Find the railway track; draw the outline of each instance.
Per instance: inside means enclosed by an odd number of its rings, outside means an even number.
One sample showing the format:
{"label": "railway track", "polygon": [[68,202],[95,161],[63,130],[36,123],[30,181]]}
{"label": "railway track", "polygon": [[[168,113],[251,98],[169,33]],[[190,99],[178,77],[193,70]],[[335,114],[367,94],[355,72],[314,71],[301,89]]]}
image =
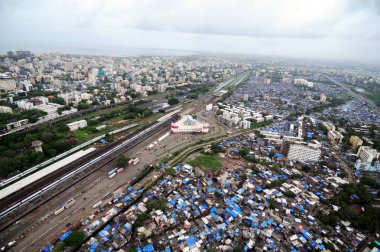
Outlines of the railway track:
{"label": "railway track", "polygon": [[[160,124],[155,122],[143,127],[140,131],[130,134],[125,138],[119,140],[112,143],[108,146],[92,153],[76,161],[45,177],[7,197],[0,201],[1,213],[14,206],[21,203],[18,208],[22,207],[22,204],[27,204],[39,200],[36,204],[20,213],[16,213],[17,210],[15,210],[1,220],[0,225],[0,232],[9,227],[14,223],[27,215],[48,201],[79,182],[111,161],[117,156],[126,151],[131,149],[135,146],[156,133],[179,118],[176,114],[166,121]],[[48,188],[50,190],[42,191],[41,194],[29,201],[23,202],[26,199],[37,192],[43,187],[53,181],[56,181],[70,173],[79,167],[83,166],[95,159],[117,148],[125,143],[126,139],[134,139],[125,145],[110,154],[104,158],[91,165],[78,173],[78,178],[74,181],[55,191],[51,195],[46,195],[47,192],[51,192],[54,187]],[[146,131],[145,134],[140,134],[146,130],[156,125],[159,125],[149,131]]]}

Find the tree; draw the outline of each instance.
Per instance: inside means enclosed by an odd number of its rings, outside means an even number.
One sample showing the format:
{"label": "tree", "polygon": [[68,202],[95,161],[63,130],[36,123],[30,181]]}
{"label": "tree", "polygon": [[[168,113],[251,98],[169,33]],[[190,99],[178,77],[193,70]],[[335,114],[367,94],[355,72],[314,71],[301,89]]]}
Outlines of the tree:
{"label": "tree", "polygon": [[64,243],[68,246],[73,247],[77,247],[81,245],[84,239],[85,238],[83,233],[79,231],[74,231],[65,239]]}
{"label": "tree", "polygon": [[89,108],[90,107],[88,103],[84,102],[82,102],[78,104],[77,109],[80,110],[84,110]]}
{"label": "tree", "polygon": [[175,175],[176,174],[174,169],[170,167],[171,168],[166,169],[166,172],[167,174],[172,176],[173,178]]}
{"label": "tree", "polygon": [[58,104],[64,105],[65,103],[64,99],[60,97],[55,97],[51,99],[49,99],[50,102]]}
{"label": "tree", "polygon": [[58,114],[62,114],[62,112],[66,110],[70,110],[72,108],[70,106],[66,105],[62,107],[59,107],[57,110]]}
{"label": "tree", "polygon": [[166,204],[166,200],[163,198],[157,198],[155,199],[151,199],[153,200],[148,201],[147,206],[148,210],[150,210],[150,211],[154,209],[159,210],[166,211],[168,208]]}
{"label": "tree", "polygon": [[119,156],[116,161],[116,165],[119,167],[123,167],[127,165],[127,164],[130,159],[127,157],[123,156]]}
{"label": "tree", "polygon": [[113,142],[114,139],[112,134],[111,136],[108,132],[105,136],[106,141],[109,142]]}
{"label": "tree", "polygon": [[58,242],[54,249],[53,248],[53,252],[59,252],[63,250],[65,246],[65,243],[63,242]]}
{"label": "tree", "polygon": [[170,97],[168,100],[168,104],[170,105],[174,105],[179,103],[179,100],[175,97]]}
{"label": "tree", "polygon": [[242,157],[246,157],[249,153],[249,150],[246,148],[244,148],[240,150],[239,153]]}

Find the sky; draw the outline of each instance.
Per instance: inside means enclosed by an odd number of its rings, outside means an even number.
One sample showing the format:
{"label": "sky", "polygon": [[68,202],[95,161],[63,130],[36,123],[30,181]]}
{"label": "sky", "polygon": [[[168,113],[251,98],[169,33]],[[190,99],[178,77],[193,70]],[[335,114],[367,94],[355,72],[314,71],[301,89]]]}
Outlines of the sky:
{"label": "sky", "polygon": [[123,55],[128,55],[137,50],[148,49],[152,52],[162,50],[191,52],[200,52],[274,55],[326,59],[348,60],[370,63],[380,63],[380,0],[194,0],[183,1],[178,0],[0,0],[0,25],[1,29],[0,44],[0,51],[21,49],[41,52],[46,51],[56,51],[73,53]]}

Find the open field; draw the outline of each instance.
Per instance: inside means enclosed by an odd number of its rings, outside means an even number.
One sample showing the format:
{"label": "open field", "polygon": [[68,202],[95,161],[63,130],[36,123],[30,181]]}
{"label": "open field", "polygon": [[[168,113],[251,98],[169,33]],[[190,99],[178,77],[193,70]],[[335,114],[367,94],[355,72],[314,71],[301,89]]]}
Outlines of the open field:
{"label": "open field", "polygon": [[201,155],[203,156],[199,156],[189,162],[190,165],[200,168],[206,171],[210,170],[215,171],[219,170],[222,166],[222,161],[220,157],[215,155]]}

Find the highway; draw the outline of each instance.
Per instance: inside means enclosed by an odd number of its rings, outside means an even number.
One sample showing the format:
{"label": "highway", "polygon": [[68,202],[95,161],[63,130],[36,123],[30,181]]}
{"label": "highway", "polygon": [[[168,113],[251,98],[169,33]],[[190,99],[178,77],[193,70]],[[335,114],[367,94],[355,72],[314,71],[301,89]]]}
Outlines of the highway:
{"label": "highway", "polygon": [[364,101],[378,111],[379,111],[379,107],[377,106],[375,102],[353,91],[345,85],[344,84],[337,81],[326,75],[322,74],[322,76],[333,82],[338,85],[343,89],[351,96],[354,98],[358,99],[360,101]]}

